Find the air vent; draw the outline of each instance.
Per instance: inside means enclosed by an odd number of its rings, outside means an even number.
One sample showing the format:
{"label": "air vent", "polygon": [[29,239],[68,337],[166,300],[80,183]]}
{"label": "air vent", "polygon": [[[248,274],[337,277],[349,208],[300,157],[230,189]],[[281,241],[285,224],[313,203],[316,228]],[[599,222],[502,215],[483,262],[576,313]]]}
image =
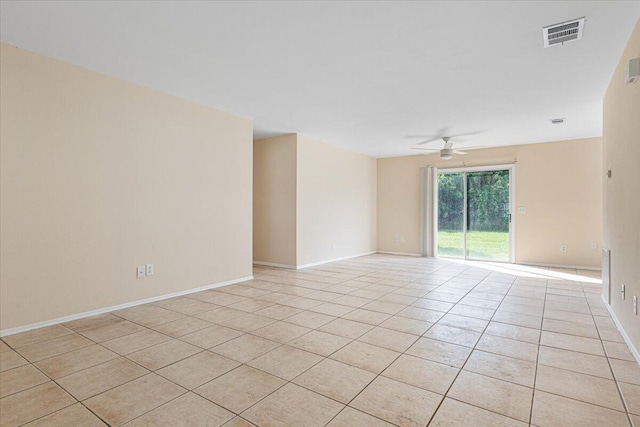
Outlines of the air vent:
{"label": "air vent", "polygon": [[557,125],[560,124],[564,124],[565,122],[565,118],[557,118],[553,119],[550,119],[551,124]]}
{"label": "air vent", "polygon": [[543,28],[543,40],[545,48],[556,45],[561,45],[567,42],[582,39],[585,20],[584,17],[578,19],[554,25],[548,26]]}

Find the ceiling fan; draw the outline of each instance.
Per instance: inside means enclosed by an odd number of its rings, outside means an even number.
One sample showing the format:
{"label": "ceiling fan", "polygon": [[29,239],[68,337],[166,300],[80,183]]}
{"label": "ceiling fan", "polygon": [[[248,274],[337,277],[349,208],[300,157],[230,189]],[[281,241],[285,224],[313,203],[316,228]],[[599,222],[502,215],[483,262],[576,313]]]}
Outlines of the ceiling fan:
{"label": "ceiling fan", "polygon": [[[419,143],[416,145],[423,145],[440,139],[445,142],[441,149],[436,149],[417,147],[411,147],[416,150],[431,151],[436,151],[440,152],[440,158],[444,160],[448,160],[452,158],[453,154],[464,155],[468,152],[453,149],[453,142],[449,142],[452,138],[456,138],[460,136],[472,135],[477,134],[482,132],[471,132],[473,133],[462,134],[450,136],[439,135],[426,140]],[[470,149],[479,148],[483,146],[473,146],[471,147],[465,147],[466,149]],[[414,136],[408,136],[411,137],[416,137]]]}

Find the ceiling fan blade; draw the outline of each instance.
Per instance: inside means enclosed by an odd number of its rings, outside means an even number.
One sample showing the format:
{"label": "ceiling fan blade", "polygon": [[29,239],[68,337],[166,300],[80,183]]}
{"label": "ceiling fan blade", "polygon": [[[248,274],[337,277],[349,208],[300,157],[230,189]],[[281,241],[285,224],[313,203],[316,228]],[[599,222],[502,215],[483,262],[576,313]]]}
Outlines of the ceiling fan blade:
{"label": "ceiling fan blade", "polygon": [[469,154],[466,152],[457,150],[453,150],[452,153],[462,155]]}
{"label": "ceiling fan blade", "polygon": [[465,150],[468,150],[480,148],[484,148],[486,146],[480,145],[476,146],[464,147],[460,147]]}
{"label": "ceiling fan blade", "polygon": [[479,131],[474,131],[470,132],[447,135],[450,136],[452,138],[456,138],[464,136],[469,136],[481,134],[486,132],[486,130],[477,130]]}
{"label": "ceiling fan blade", "polygon": [[438,152],[441,150],[439,149],[433,149],[417,147],[411,147],[411,149],[416,150],[427,151],[431,151]]}
{"label": "ceiling fan blade", "polygon": [[443,139],[439,137],[434,137],[418,143],[417,145],[421,145],[436,141]]}

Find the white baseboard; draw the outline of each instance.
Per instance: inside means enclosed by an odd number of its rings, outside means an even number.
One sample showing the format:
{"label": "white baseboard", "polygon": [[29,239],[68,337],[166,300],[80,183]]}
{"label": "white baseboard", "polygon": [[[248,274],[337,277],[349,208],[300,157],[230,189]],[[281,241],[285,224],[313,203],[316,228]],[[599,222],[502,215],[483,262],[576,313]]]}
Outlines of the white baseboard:
{"label": "white baseboard", "polygon": [[291,265],[275,263],[260,261],[255,261],[254,259],[253,264],[258,265],[273,267],[291,269],[296,269],[296,265]]}
{"label": "white baseboard", "polygon": [[543,267],[566,268],[573,269],[590,270],[598,271],[602,269],[599,267],[582,266],[572,265],[555,264],[539,263],[521,262],[517,262],[513,264],[522,265],[526,265],[539,267]]}
{"label": "white baseboard", "polygon": [[385,251],[377,251],[376,253],[382,254],[393,255],[405,256],[420,257],[422,256],[422,254],[412,253],[401,252]]}
{"label": "white baseboard", "polygon": [[297,266],[296,269],[301,269],[320,265],[349,259],[375,254],[376,252],[377,251],[373,251],[369,252],[353,255],[326,260]]}
{"label": "white baseboard", "polygon": [[625,342],[629,348],[633,356],[638,364],[640,364],[640,354],[633,344],[626,332],[617,318],[613,310],[606,300],[603,294],[601,297],[603,301],[606,308],[610,314],[617,328],[620,332]]}
{"label": "white baseboard", "polygon": [[200,287],[158,296],[94,310],[40,322],[18,327],[0,330],[0,337],[7,336],[40,328],[68,322],[79,319],[93,316],[140,305],[175,297],[182,296],[202,291],[247,281],[253,279],[253,275],[241,278],[234,279]]}

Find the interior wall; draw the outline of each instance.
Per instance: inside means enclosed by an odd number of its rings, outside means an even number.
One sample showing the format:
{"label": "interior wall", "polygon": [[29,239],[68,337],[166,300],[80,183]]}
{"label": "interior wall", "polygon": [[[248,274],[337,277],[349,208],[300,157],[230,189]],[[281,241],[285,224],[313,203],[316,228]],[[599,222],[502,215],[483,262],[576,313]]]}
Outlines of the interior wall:
{"label": "interior wall", "polygon": [[[512,217],[515,227],[515,262],[522,263],[557,264],[577,266],[599,267],[601,260],[600,251],[602,240],[602,142],[599,138],[471,150],[464,156],[459,156],[447,161],[440,159],[438,154],[423,155],[378,159],[378,251],[421,254],[421,175],[420,168],[429,165],[442,169],[447,168],[471,166],[514,163],[516,158],[515,185],[515,205],[526,207],[526,214],[513,213]],[[567,245],[567,252],[560,252],[561,245]],[[590,243],[597,243],[597,250],[591,249]]]}
{"label": "interior wall", "polygon": [[[633,311],[633,296],[640,296],[640,128],[640,83],[625,85],[625,65],[631,59],[640,57],[640,21],[638,21],[613,75],[604,98],[603,110],[604,114],[603,133],[604,156],[603,167],[612,171],[611,179],[604,178],[604,245],[611,250],[611,307],[636,349],[640,350],[640,319]],[[622,300],[621,284],[626,284],[626,298]]]}
{"label": "interior wall", "polygon": [[376,251],[376,224],[377,174],[376,159],[298,134],[297,158],[297,263],[301,265],[372,252]]}
{"label": "interior wall", "polygon": [[296,169],[297,135],[292,134],[283,136],[264,139],[254,141],[254,179],[253,250],[254,261],[278,264],[289,266],[296,266]]}
{"label": "interior wall", "polygon": [[[4,44],[0,45],[1,60],[1,171],[0,328],[4,330],[54,318],[245,277],[252,275],[252,120],[193,103]],[[136,265],[154,263],[156,275],[136,280]]]}

